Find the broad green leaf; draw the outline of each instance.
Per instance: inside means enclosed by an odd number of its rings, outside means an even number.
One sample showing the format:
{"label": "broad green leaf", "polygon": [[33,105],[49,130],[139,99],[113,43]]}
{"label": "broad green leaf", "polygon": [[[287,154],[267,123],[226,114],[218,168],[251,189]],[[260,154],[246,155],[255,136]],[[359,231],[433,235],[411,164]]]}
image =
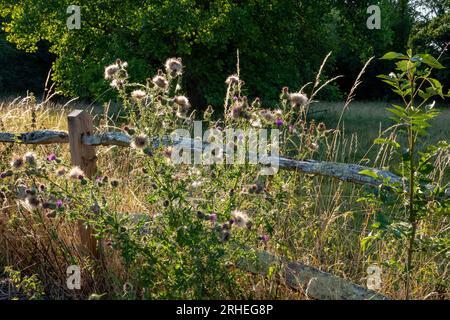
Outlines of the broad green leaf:
{"label": "broad green leaf", "polygon": [[433,68],[439,69],[443,69],[445,68],[439,61],[429,54],[418,55],[422,60],[422,62]]}
{"label": "broad green leaf", "polygon": [[388,52],[379,59],[387,60],[402,59],[408,59],[408,57],[400,53],[394,52]]}
{"label": "broad green leaf", "polygon": [[399,148],[400,146],[401,145],[397,142],[393,140],[384,138],[378,138],[374,140],[374,144],[388,144],[396,148]]}
{"label": "broad green leaf", "polygon": [[380,178],[379,177],[377,173],[369,169],[364,169],[366,170],[362,170],[358,173],[364,175],[366,175],[372,177],[376,179]]}

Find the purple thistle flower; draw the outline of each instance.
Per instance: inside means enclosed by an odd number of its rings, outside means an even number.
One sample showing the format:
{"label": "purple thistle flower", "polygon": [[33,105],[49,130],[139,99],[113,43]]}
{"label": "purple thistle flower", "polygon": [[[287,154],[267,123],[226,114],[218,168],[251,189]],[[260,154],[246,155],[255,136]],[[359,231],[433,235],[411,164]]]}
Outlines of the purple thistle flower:
{"label": "purple thistle flower", "polygon": [[217,220],[217,216],[214,212],[213,214],[211,214],[209,218],[212,223],[215,224]]}
{"label": "purple thistle flower", "polygon": [[266,242],[265,243],[269,241],[269,236],[265,234],[259,237],[259,238],[262,242]]}
{"label": "purple thistle flower", "polygon": [[63,201],[60,199],[59,198],[56,202],[56,204],[57,208],[61,208],[63,204]]}
{"label": "purple thistle flower", "polygon": [[275,124],[278,126],[282,126],[283,124],[283,120],[279,118],[275,121]]}
{"label": "purple thistle flower", "polygon": [[51,154],[47,157],[48,162],[49,161],[56,161],[57,158],[55,154],[53,153]]}
{"label": "purple thistle flower", "polygon": [[289,128],[289,132],[292,132],[290,133],[294,132],[295,128],[295,126],[291,125],[289,125],[288,130]]}

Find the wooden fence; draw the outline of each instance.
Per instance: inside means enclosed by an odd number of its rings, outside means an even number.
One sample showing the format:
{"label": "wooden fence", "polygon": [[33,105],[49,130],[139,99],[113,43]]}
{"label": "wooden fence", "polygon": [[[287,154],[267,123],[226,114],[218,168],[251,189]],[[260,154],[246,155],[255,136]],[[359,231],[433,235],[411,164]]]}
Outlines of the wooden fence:
{"label": "wooden fence", "polygon": [[[94,135],[94,129],[92,117],[87,111],[75,110],[68,115],[68,132],[60,131],[42,130],[18,134],[12,133],[0,133],[0,143],[45,144],[69,143],[70,147],[71,163],[81,168],[90,179],[96,172],[96,146],[109,146],[114,145],[124,147],[129,147],[133,138],[126,134],[118,132],[110,132],[99,135]],[[251,272],[258,273],[265,275],[270,265],[277,264],[282,266],[282,273],[288,285],[293,288],[301,290],[305,288],[308,296],[317,299],[388,299],[387,297],[338,277],[298,262],[290,262],[282,258],[274,256],[267,252],[256,252],[259,263],[251,265],[243,261],[240,266]],[[280,169],[295,170],[308,174],[326,176],[338,179],[342,181],[379,187],[384,187],[382,179],[388,179],[392,182],[402,183],[402,179],[390,172],[359,165],[309,160],[296,160],[280,157],[278,159]],[[96,241],[92,234],[92,230],[80,221],[78,226],[81,243],[93,257],[98,257],[98,249]],[[167,137],[153,138],[151,141],[153,148],[161,145],[182,144],[194,150],[196,150],[192,139],[184,139],[174,140]],[[370,170],[376,173],[379,178],[359,173],[363,170]],[[446,190],[446,197],[450,197],[450,190]]]}

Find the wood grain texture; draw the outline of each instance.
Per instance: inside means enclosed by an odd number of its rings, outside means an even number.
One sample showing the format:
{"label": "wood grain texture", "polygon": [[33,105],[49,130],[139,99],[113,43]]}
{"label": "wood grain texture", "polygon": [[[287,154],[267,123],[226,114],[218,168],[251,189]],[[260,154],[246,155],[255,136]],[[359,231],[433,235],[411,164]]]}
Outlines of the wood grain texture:
{"label": "wood grain texture", "polygon": [[[286,170],[296,170],[303,173],[308,174],[325,176],[335,178],[345,182],[384,188],[390,188],[384,183],[383,179],[387,179],[392,183],[403,184],[402,178],[390,172],[370,167],[353,164],[311,160],[299,160],[281,157],[278,157],[279,168]],[[0,133],[0,142],[11,143],[15,142],[20,143],[38,144],[65,143],[69,142],[69,136],[66,132],[60,131],[41,130],[17,135],[10,133]],[[95,146],[112,146],[129,147],[132,141],[132,137],[126,134],[119,132],[109,132],[97,135],[92,135],[92,130],[87,134],[83,134],[80,140],[76,140],[81,150],[83,145],[88,150]],[[194,145],[193,139],[173,139],[167,136],[161,138],[155,137],[150,139],[153,148],[172,145],[182,145],[193,150],[197,150]],[[369,170],[377,174],[381,179],[359,173],[364,170]],[[444,198],[450,198],[450,189],[447,189]],[[432,190],[434,185],[429,185],[425,187]],[[93,152],[88,152],[91,155],[84,161],[93,156]],[[205,148],[208,143],[203,143],[202,147]],[[269,157],[269,161],[275,161],[277,160]],[[82,163],[81,159],[77,160]]]}
{"label": "wood grain texture", "polygon": [[265,251],[255,251],[251,249],[247,249],[250,253],[254,254],[255,258],[244,258],[238,265],[238,267],[247,271],[265,276],[268,274],[271,267],[275,267],[279,272],[289,287],[304,292],[308,297],[319,300],[390,300],[388,297],[372,290],[367,289],[348,280],[336,276],[330,273],[321,271],[316,268],[297,262],[289,261]]}
{"label": "wood grain texture", "polygon": [[[90,136],[93,132],[93,124],[91,115],[85,111],[75,110],[68,115],[69,140],[72,165],[77,166],[85,173],[88,178],[92,178],[94,176],[96,169],[96,156],[95,147],[86,145],[82,142],[83,137]],[[93,235],[92,228],[86,225],[83,221],[79,221],[78,225],[81,243],[83,248],[95,258],[99,258],[99,252],[97,242]]]}

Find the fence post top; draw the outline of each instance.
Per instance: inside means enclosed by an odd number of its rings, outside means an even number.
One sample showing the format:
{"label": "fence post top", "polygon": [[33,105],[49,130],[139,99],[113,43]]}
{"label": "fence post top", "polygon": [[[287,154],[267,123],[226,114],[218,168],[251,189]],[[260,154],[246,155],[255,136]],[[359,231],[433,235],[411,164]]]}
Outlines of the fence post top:
{"label": "fence post top", "polygon": [[72,111],[68,116],[68,118],[72,118],[77,117],[86,112],[85,110],[76,109]]}

